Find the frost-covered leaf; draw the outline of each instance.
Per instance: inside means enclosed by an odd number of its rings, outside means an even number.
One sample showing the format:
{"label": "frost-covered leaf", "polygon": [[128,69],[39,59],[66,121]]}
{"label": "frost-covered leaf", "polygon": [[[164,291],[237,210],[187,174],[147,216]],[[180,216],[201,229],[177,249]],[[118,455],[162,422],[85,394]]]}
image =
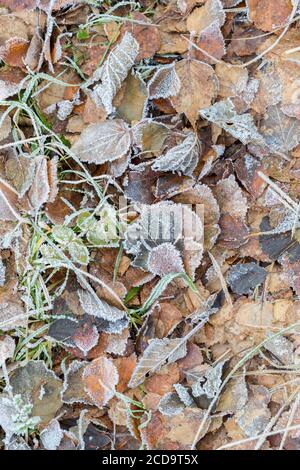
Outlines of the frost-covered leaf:
{"label": "frost-covered leaf", "polygon": [[43,204],[47,202],[50,191],[48,176],[48,171],[47,158],[44,156],[39,156],[35,158],[35,174],[29,191],[28,192],[28,198],[34,211],[38,211]]}
{"label": "frost-covered leaf", "polygon": [[200,397],[203,395],[212,400],[219,392],[220,387],[222,383],[222,374],[224,365],[226,361],[218,363],[215,367],[211,368],[205,373],[203,377],[196,381],[192,385],[192,392],[194,397]]}
{"label": "frost-covered leaf", "polygon": [[84,361],[76,361],[71,362],[68,368],[64,374],[64,385],[61,396],[64,403],[71,404],[76,403],[93,404],[91,399],[84,389],[84,386],[82,376],[85,367],[88,363]]}
{"label": "frost-covered leaf", "polygon": [[224,26],[226,16],[224,11],[223,6],[220,0],[207,0],[204,6],[200,6],[199,8],[195,8],[192,13],[188,16],[187,21],[187,27],[188,31],[198,33],[204,30],[208,27],[213,23],[218,22],[219,27]]}
{"label": "frost-covered leaf", "polygon": [[[292,244],[292,237],[291,232],[287,232],[287,234],[285,229],[283,233],[277,233],[271,225],[269,217],[264,217],[260,226],[260,231],[267,234],[260,235],[259,240],[262,251],[271,259],[275,261],[276,260],[284,258],[285,261],[294,262],[298,262],[300,259],[300,244],[296,240]],[[265,233],[269,231],[269,234]]]}
{"label": "frost-covered leaf", "polygon": [[243,409],[246,404],[248,400],[248,391],[246,382],[244,374],[243,376],[231,379],[227,385],[225,390],[223,390],[218,403],[217,411],[220,412],[230,413],[234,413]]}
{"label": "frost-covered leaf", "polygon": [[292,12],[292,7],[295,2],[288,0],[247,0],[249,17],[250,21],[253,22],[256,28],[260,29],[264,31],[272,31],[279,27],[285,26]]}
{"label": "frost-covered leaf", "polygon": [[0,78],[0,99],[3,100],[4,100],[18,93],[22,87],[21,86],[22,82],[20,83],[13,83],[5,80],[1,80]]}
{"label": "frost-covered leaf", "polygon": [[175,68],[174,63],[165,66],[159,67],[148,84],[149,97],[152,99],[163,98],[169,98],[173,96],[176,96],[180,89],[181,83]]}
{"label": "frost-covered leaf", "polygon": [[109,115],[114,111],[114,108],[112,102],[118,90],[119,90],[129,71],[133,66],[139,50],[139,45],[132,35],[128,32],[126,32],[121,41],[109,54],[104,63],[101,67],[97,69],[91,79],[87,81],[84,87],[85,89],[94,85],[91,95],[97,106],[103,106]]}
{"label": "frost-covered leaf", "polygon": [[83,379],[85,390],[92,399],[95,404],[100,408],[106,405],[110,399],[114,396],[116,391],[115,389],[119,379],[118,372],[112,361],[111,361],[105,357],[99,357],[86,366],[83,373]]}
{"label": "frost-covered leaf", "polygon": [[170,172],[174,172],[188,176],[192,176],[192,174],[196,167],[198,162],[200,151],[200,144],[197,136],[193,133],[189,133],[185,139],[181,143],[167,151],[165,155],[162,156],[157,159],[152,166],[153,170],[157,171]]}
{"label": "frost-covered leaf", "polygon": [[88,314],[96,317],[102,319],[107,320],[111,322],[115,322],[122,319],[126,316],[126,312],[119,309],[110,305],[106,302],[100,299],[96,294],[92,295],[89,291],[82,289],[78,291],[78,296],[82,307],[84,311]]}
{"label": "frost-covered leaf", "polygon": [[6,116],[4,120],[1,118],[3,118],[3,114],[0,114],[0,142],[8,137],[11,131],[11,120],[9,116]]}
{"label": "frost-covered leaf", "polygon": [[[116,320],[115,319],[110,321],[106,319],[104,319],[100,317],[95,317],[95,323],[97,326],[98,332],[103,331],[110,334],[120,334],[128,327],[129,321],[129,317],[124,311],[124,316]],[[110,310],[112,307],[107,304]]]}
{"label": "frost-covered leaf", "polygon": [[129,335],[129,331],[128,329],[124,329],[121,333],[119,331],[117,334],[113,334],[107,335],[107,344],[105,348],[105,352],[118,356],[121,356],[125,354],[127,346]]}
{"label": "frost-covered leaf", "polygon": [[74,342],[76,347],[77,347],[86,355],[93,348],[98,344],[99,334],[96,326],[89,322],[84,322],[86,323],[81,323],[80,327],[77,329],[72,338]]}
{"label": "frost-covered leaf", "polygon": [[18,436],[13,436],[13,437],[8,443],[6,446],[6,450],[15,451],[27,451],[31,450],[31,449],[24,439],[22,437]]}
{"label": "frost-covered leaf", "polygon": [[6,360],[13,357],[15,349],[15,343],[12,337],[7,335],[3,337],[1,335],[0,338],[0,367],[4,364]]}
{"label": "frost-covered leaf", "polygon": [[15,432],[15,427],[12,418],[16,411],[13,403],[10,398],[4,395],[0,395],[0,425],[1,427],[4,431],[6,435],[6,439],[8,442]]}
{"label": "frost-covered leaf", "polygon": [[267,271],[255,263],[245,263],[236,265],[231,268],[227,276],[227,280],[232,291],[239,295],[247,294],[251,293],[254,288],[258,286],[264,282],[267,276]]}
{"label": "frost-covered leaf", "polygon": [[146,375],[149,373],[153,373],[160,369],[164,364],[165,362],[172,363],[185,356],[187,352],[185,339],[171,339],[165,338],[163,339],[156,339],[149,341],[149,344],[143,355],[140,359],[133,373],[129,383],[129,387],[134,388],[141,384],[144,380]]}
{"label": "frost-covered leaf", "polygon": [[55,241],[61,245],[64,246],[68,246],[69,244],[70,243],[76,239],[76,236],[72,229],[63,225],[55,225],[52,230],[52,235]]}
{"label": "frost-covered leaf", "polygon": [[213,68],[209,65],[196,60],[184,59],[176,63],[175,68],[176,72],[181,82],[181,87],[176,96],[171,99],[173,105],[178,113],[184,113],[194,126],[199,116],[199,111],[211,105],[212,101],[216,98],[218,90],[218,81]]}
{"label": "frost-covered leaf", "polygon": [[135,144],[142,149],[144,158],[152,157],[152,155],[158,156],[161,155],[164,149],[166,138],[172,134],[169,127],[162,123],[151,120],[153,119],[148,119],[136,125],[133,131],[134,139]]}
{"label": "frost-covered leaf", "polygon": [[176,392],[167,392],[161,399],[158,405],[158,409],[163,415],[168,416],[172,416],[176,415],[180,413],[184,410],[185,407],[181,400]]}
{"label": "frost-covered leaf", "polygon": [[60,395],[62,388],[62,382],[53,372],[48,369],[43,361],[30,361],[25,365],[13,371],[10,376],[10,384],[14,395],[20,395],[26,404],[33,404],[32,412],[32,416],[39,416],[41,420],[41,425],[45,425],[54,418],[55,415],[62,405]]}
{"label": "frost-covered leaf", "polygon": [[227,178],[223,179],[218,182],[214,190],[215,195],[221,211],[221,214],[229,214],[243,220],[245,220],[248,210],[248,204],[247,199],[238,184],[233,174]]}
{"label": "frost-covered leaf", "polygon": [[54,157],[47,161],[48,171],[48,180],[50,188],[50,190],[47,203],[53,203],[55,200],[58,194],[59,189],[57,164],[58,164],[58,158],[59,157],[55,156]]}
{"label": "frost-covered leaf", "polygon": [[21,301],[13,297],[11,292],[5,292],[0,298],[0,326],[1,330],[6,331],[11,329],[17,326],[23,326],[26,324],[27,318],[24,307]]}
{"label": "frost-covered leaf", "polygon": [[3,287],[6,281],[6,269],[5,265],[0,257],[0,287]]}
{"label": "frost-covered leaf", "polygon": [[164,243],[152,249],[149,254],[147,265],[148,270],[155,275],[164,276],[167,274],[174,273],[184,272],[184,268],[181,256],[179,251],[170,243]]}
{"label": "frost-covered leaf", "polygon": [[77,239],[68,244],[67,249],[70,255],[72,260],[76,263],[83,265],[88,265],[90,257],[89,256],[89,252],[88,248],[84,245],[83,241],[79,239]]}
{"label": "frost-covered leaf", "polygon": [[266,388],[262,386],[258,385],[251,385],[249,388],[249,399],[247,404],[238,412],[237,417],[237,421],[239,425],[244,432],[248,437],[253,437],[263,433],[268,423],[271,418],[271,413],[268,407],[268,405],[270,398],[270,391]]}
{"label": "frost-covered leaf", "polygon": [[73,337],[77,330],[78,326],[78,321],[74,318],[60,318],[51,323],[50,327],[48,331],[48,336],[53,339],[62,343],[67,346],[71,347],[75,346],[73,339]]}
{"label": "frost-covered leaf", "polygon": [[264,138],[266,145],[272,152],[285,154],[294,149],[300,142],[300,135],[299,120],[293,117],[289,117],[283,113],[279,106],[275,105],[268,108],[265,116],[260,125],[260,132]]}
{"label": "frost-covered leaf", "polygon": [[62,255],[59,254],[52,246],[45,244],[43,244],[40,249],[40,251],[42,255],[42,259],[43,263],[48,264],[53,267],[59,267],[63,265],[65,261]]}
{"label": "frost-covered leaf", "polygon": [[13,185],[18,192],[19,197],[23,197],[26,192],[30,187],[33,181],[35,173],[35,162],[33,158],[29,156],[21,155],[19,156],[13,153],[12,152],[6,162],[5,167],[6,176]]}
{"label": "frost-covered leaf", "polygon": [[174,383],[174,387],[178,396],[183,404],[187,407],[192,407],[196,404],[195,403],[189,392],[184,386],[179,383],[175,384]]}
{"label": "frost-covered leaf", "polygon": [[41,433],[40,436],[41,441],[43,445],[46,450],[56,450],[59,446],[63,438],[63,432],[57,419],[53,419],[48,425]]}
{"label": "frost-covered leaf", "polygon": [[[207,411],[197,408],[186,408],[180,413],[173,416],[164,416],[158,411],[153,412],[147,425],[140,430],[143,442],[149,450],[166,449],[190,451],[196,436],[198,436],[199,440],[203,438],[207,432],[211,422],[210,417],[205,416]],[[199,427],[202,422],[205,424],[201,432],[199,434]]]}
{"label": "frost-covered leaf", "polygon": [[208,108],[200,110],[201,117],[216,124],[237,139],[238,139],[245,145],[250,143],[263,144],[264,142],[263,138],[259,133],[251,114],[237,114],[237,113],[231,99],[220,101]]}
{"label": "frost-covered leaf", "polygon": [[0,181],[0,220],[9,221],[14,221],[18,220],[19,215],[19,211],[17,206],[18,200],[17,194],[12,189],[8,184],[4,184],[4,182]]}
{"label": "frost-covered leaf", "polygon": [[107,162],[112,162],[125,156],[128,154],[130,148],[131,142],[130,130],[126,123],[119,119],[108,121],[95,124],[91,124],[84,129],[76,143],[73,145],[71,150],[79,157],[81,161],[92,163],[101,164]]}
{"label": "frost-covered leaf", "polygon": [[270,352],[281,361],[284,365],[290,365],[294,363],[294,347],[291,341],[290,341],[285,337],[281,335],[281,336],[274,337],[274,333],[270,332],[267,332],[267,338],[271,338],[264,344],[264,348]]}

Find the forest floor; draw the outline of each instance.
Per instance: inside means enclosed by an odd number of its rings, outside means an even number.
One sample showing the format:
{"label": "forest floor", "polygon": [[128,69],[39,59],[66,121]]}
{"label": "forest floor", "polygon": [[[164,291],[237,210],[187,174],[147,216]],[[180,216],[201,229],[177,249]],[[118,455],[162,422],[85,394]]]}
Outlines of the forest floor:
{"label": "forest floor", "polygon": [[300,82],[300,0],[171,0],[167,1],[51,0],[0,0],[0,449],[99,450],[257,450],[300,449]]}

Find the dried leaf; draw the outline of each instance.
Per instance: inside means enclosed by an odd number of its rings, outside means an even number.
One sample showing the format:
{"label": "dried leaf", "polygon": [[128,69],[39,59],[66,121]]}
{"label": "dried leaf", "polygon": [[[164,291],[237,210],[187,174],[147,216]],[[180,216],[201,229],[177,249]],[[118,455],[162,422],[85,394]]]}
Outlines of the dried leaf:
{"label": "dried leaf", "polygon": [[148,99],[148,95],[147,88],[144,82],[138,75],[134,75],[133,73],[129,73],[122,86],[119,92],[116,96],[114,100],[114,104],[116,108],[116,113],[118,117],[124,119],[128,123],[137,122],[143,119],[145,115],[146,111],[146,107]]}
{"label": "dried leaf", "polygon": [[209,369],[200,380],[196,381],[192,384],[192,393],[194,397],[200,397],[204,394],[208,399],[212,399],[218,395],[220,387],[222,383],[222,375],[223,369],[225,362],[219,362],[215,367]]}
{"label": "dried leaf", "polygon": [[271,417],[271,413],[267,406],[269,402],[270,397],[269,392],[265,387],[257,385],[251,385],[249,392],[249,401],[244,407],[238,414],[237,422],[241,428],[244,432],[246,436],[253,437],[263,433]]}
{"label": "dried leaf", "polygon": [[168,243],[164,243],[152,249],[149,254],[147,265],[148,270],[155,275],[164,276],[171,273],[175,273],[184,272],[184,268],[182,260],[180,253],[172,244]]}
{"label": "dried leaf", "polygon": [[14,354],[15,348],[15,343],[12,337],[8,336],[0,336],[0,367],[4,364],[6,360],[12,358]]}
{"label": "dried leaf", "polygon": [[22,302],[17,298],[20,296],[8,291],[1,293],[0,300],[0,326],[1,330],[6,331],[10,330],[18,326],[25,326],[27,318]]}
{"label": "dried leaf", "polygon": [[20,394],[25,402],[33,405],[32,416],[39,416],[41,420],[40,425],[47,425],[53,418],[62,405],[60,395],[62,389],[62,385],[61,381],[52,371],[48,370],[43,361],[32,361],[23,366],[13,371],[10,377],[10,384],[15,395]]}
{"label": "dried leaf", "polygon": [[[177,74],[181,82],[181,87],[176,96],[171,100],[174,107],[178,113],[185,113],[185,114],[194,127],[199,115],[199,111],[211,105],[212,101],[216,98],[218,90],[218,81],[214,71],[210,65],[194,60],[185,59],[176,63],[175,68]],[[202,92],[199,93],[200,88]]]}
{"label": "dried leaf", "polygon": [[255,125],[252,115],[248,114],[244,114],[238,115],[231,100],[229,99],[218,102],[209,108],[200,110],[201,117],[216,124],[237,139],[239,139],[244,145],[251,143],[263,144],[264,142]]}
{"label": "dried leaf", "polygon": [[264,138],[266,144],[271,151],[277,153],[288,154],[288,152],[294,149],[300,142],[300,132],[298,119],[286,116],[278,106],[270,106],[267,110],[266,114],[260,125],[260,132]]}
{"label": "dried leaf", "polygon": [[[174,416],[164,416],[158,411],[156,411],[152,414],[151,419],[147,426],[141,430],[142,438],[144,442],[149,450],[190,450],[197,432],[199,428],[199,424],[203,421],[205,414],[204,410],[192,408],[186,408],[182,412]],[[209,417],[199,437],[199,441],[206,433],[210,424],[210,419]]]}
{"label": "dried leaf", "polygon": [[89,315],[91,315],[101,319],[107,320],[111,322],[116,322],[123,319],[126,315],[126,312],[119,309],[110,305],[106,302],[100,299],[96,294],[92,295],[89,291],[82,289],[78,291],[78,296],[82,307],[85,312]]}
{"label": "dried leaf", "polygon": [[18,156],[12,152],[6,162],[5,167],[6,175],[8,179],[13,185],[18,192],[19,197],[23,197],[27,191],[32,185],[35,173],[35,160],[29,156],[22,155]]}
{"label": "dried leaf", "polygon": [[166,66],[158,68],[154,75],[148,83],[148,88],[149,98],[153,99],[162,98],[169,98],[177,95],[181,87],[181,83],[175,69],[174,62]]}
{"label": "dried leaf", "polygon": [[2,181],[0,181],[0,220],[9,221],[15,221],[20,218],[19,211],[17,206],[18,200],[17,195],[10,186]]}
{"label": "dried leaf", "polygon": [[40,156],[35,158],[35,175],[32,184],[28,193],[28,197],[31,205],[34,211],[38,211],[44,203],[46,203],[48,199],[50,191],[48,176],[48,171],[47,160],[45,156]]}
{"label": "dried leaf", "polygon": [[111,361],[105,357],[99,357],[86,366],[83,373],[83,380],[86,392],[92,399],[95,404],[100,408],[106,405],[109,400],[115,395],[115,388],[119,381],[117,369]]}
{"label": "dried leaf", "polygon": [[160,29],[150,22],[149,18],[143,14],[139,12],[133,12],[132,19],[136,22],[124,22],[121,32],[121,34],[123,30],[129,32],[136,40],[139,46],[138,54],[135,61],[138,61],[151,58],[159,49],[161,44],[160,33]]}
{"label": "dried leaf", "polygon": [[4,114],[0,114],[0,120],[1,124],[0,131],[0,142],[8,137],[11,131],[11,120],[8,114],[3,121],[2,119],[3,115]]}
{"label": "dried leaf", "polygon": [[271,338],[265,343],[264,348],[270,352],[277,358],[285,365],[292,365],[294,362],[294,348],[293,343],[283,336],[278,336],[274,338],[274,334],[271,332],[267,332],[267,338]]}
{"label": "dried leaf", "polygon": [[166,154],[157,159],[152,166],[153,170],[157,171],[170,172],[174,172],[188,176],[192,176],[193,172],[197,165],[199,157],[200,150],[200,146],[198,138],[194,133],[190,133],[181,143],[166,152]]}
{"label": "dried leaf", "polygon": [[173,416],[177,415],[183,411],[185,407],[181,400],[180,399],[177,393],[173,392],[167,392],[161,399],[158,405],[158,410],[165,416]]}
{"label": "dried leaf", "polygon": [[46,450],[57,450],[63,438],[63,432],[58,421],[59,420],[53,419],[48,425],[41,433],[40,435],[41,441],[43,445]]}
{"label": "dried leaf", "polygon": [[119,90],[129,71],[133,66],[139,51],[139,45],[130,32],[126,32],[120,43],[110,52],[104,63],[100,68],[96,70],[91,79],[85,84],[84,88],[86,89],[96,83],[91,93],[92,98],[98,106],[103,106],[109,115],[114,111],[114,108],[112,102],[118,90]]}
{"label": "dried leaf", "polygon": [[249,8],[249,17],[250,21],[253,21],[256,27],[265,31],[271,31],[286,24],[292,12],[292,2],[289,0],[247,0]]}
{"label": "dried leaf", "polygon": [[76,403],[93,404],[89,396],[84,389],[84,386],[82,376],[85,367],[88,363],[84,361],[76,361],[71,362],[68,368],[65,372],[64,377],[64,384],[61,396],[64,403],[71,404]]}
{"label": "dried leaf", "polygon": [[187,352],[186,347],[186,342],[185,338],[181,339],[169,339],[165,338],[160,340],[156,339],[150,341],[149,344],[142,357],[139,361],[133,373],[129,383],[129,387],[134,388],[141,384],[144,380],[146,375],[149,373],[154,373],[162,367],[165,362],[172,363],[185,356]]}
{"label": "dried leaf", "polygon": [[264,282],[267,276],[267,271],[255,263],[246,263],[233,266],[230,270],[227,276],[227,279],[230,287],[233,292],[239,295],[248,294],[252,292],[254,288],[258,286]]}
{"label": "dried leaf", "polygon": [[218,182],[215,188],[214,192],[220,208],[222,214],[229,214],[234,217],[240,218],[240,219],[245,221],[248,210],[248,204],[247,200],[239,186],[236,181],[234,176],[232,174],[231,176]]}
{"label": "dried leaf", "polygon": [[204,30],[208,27],[213,23],[217,21],[220,27],[224,25],[226,16],[224,11],[223,6],[220,0],[207,0],[204,6],[194,9],[192,13],[188,16],[187,21],[187,27],[188,31],[193,32],[199,33]]}
{"label": "dried leaf", "polygon": [[81,161],[85,161],[91,163],[101,164],[107,162],[111,162],[121,158],[128,154],[131,143],[130,131],[127,125],[124,121],[117,119],[117,120],[102,122],[103,123],[92,124],[85,128],[76,143],[73,145],[71,150],[79,157]]}

